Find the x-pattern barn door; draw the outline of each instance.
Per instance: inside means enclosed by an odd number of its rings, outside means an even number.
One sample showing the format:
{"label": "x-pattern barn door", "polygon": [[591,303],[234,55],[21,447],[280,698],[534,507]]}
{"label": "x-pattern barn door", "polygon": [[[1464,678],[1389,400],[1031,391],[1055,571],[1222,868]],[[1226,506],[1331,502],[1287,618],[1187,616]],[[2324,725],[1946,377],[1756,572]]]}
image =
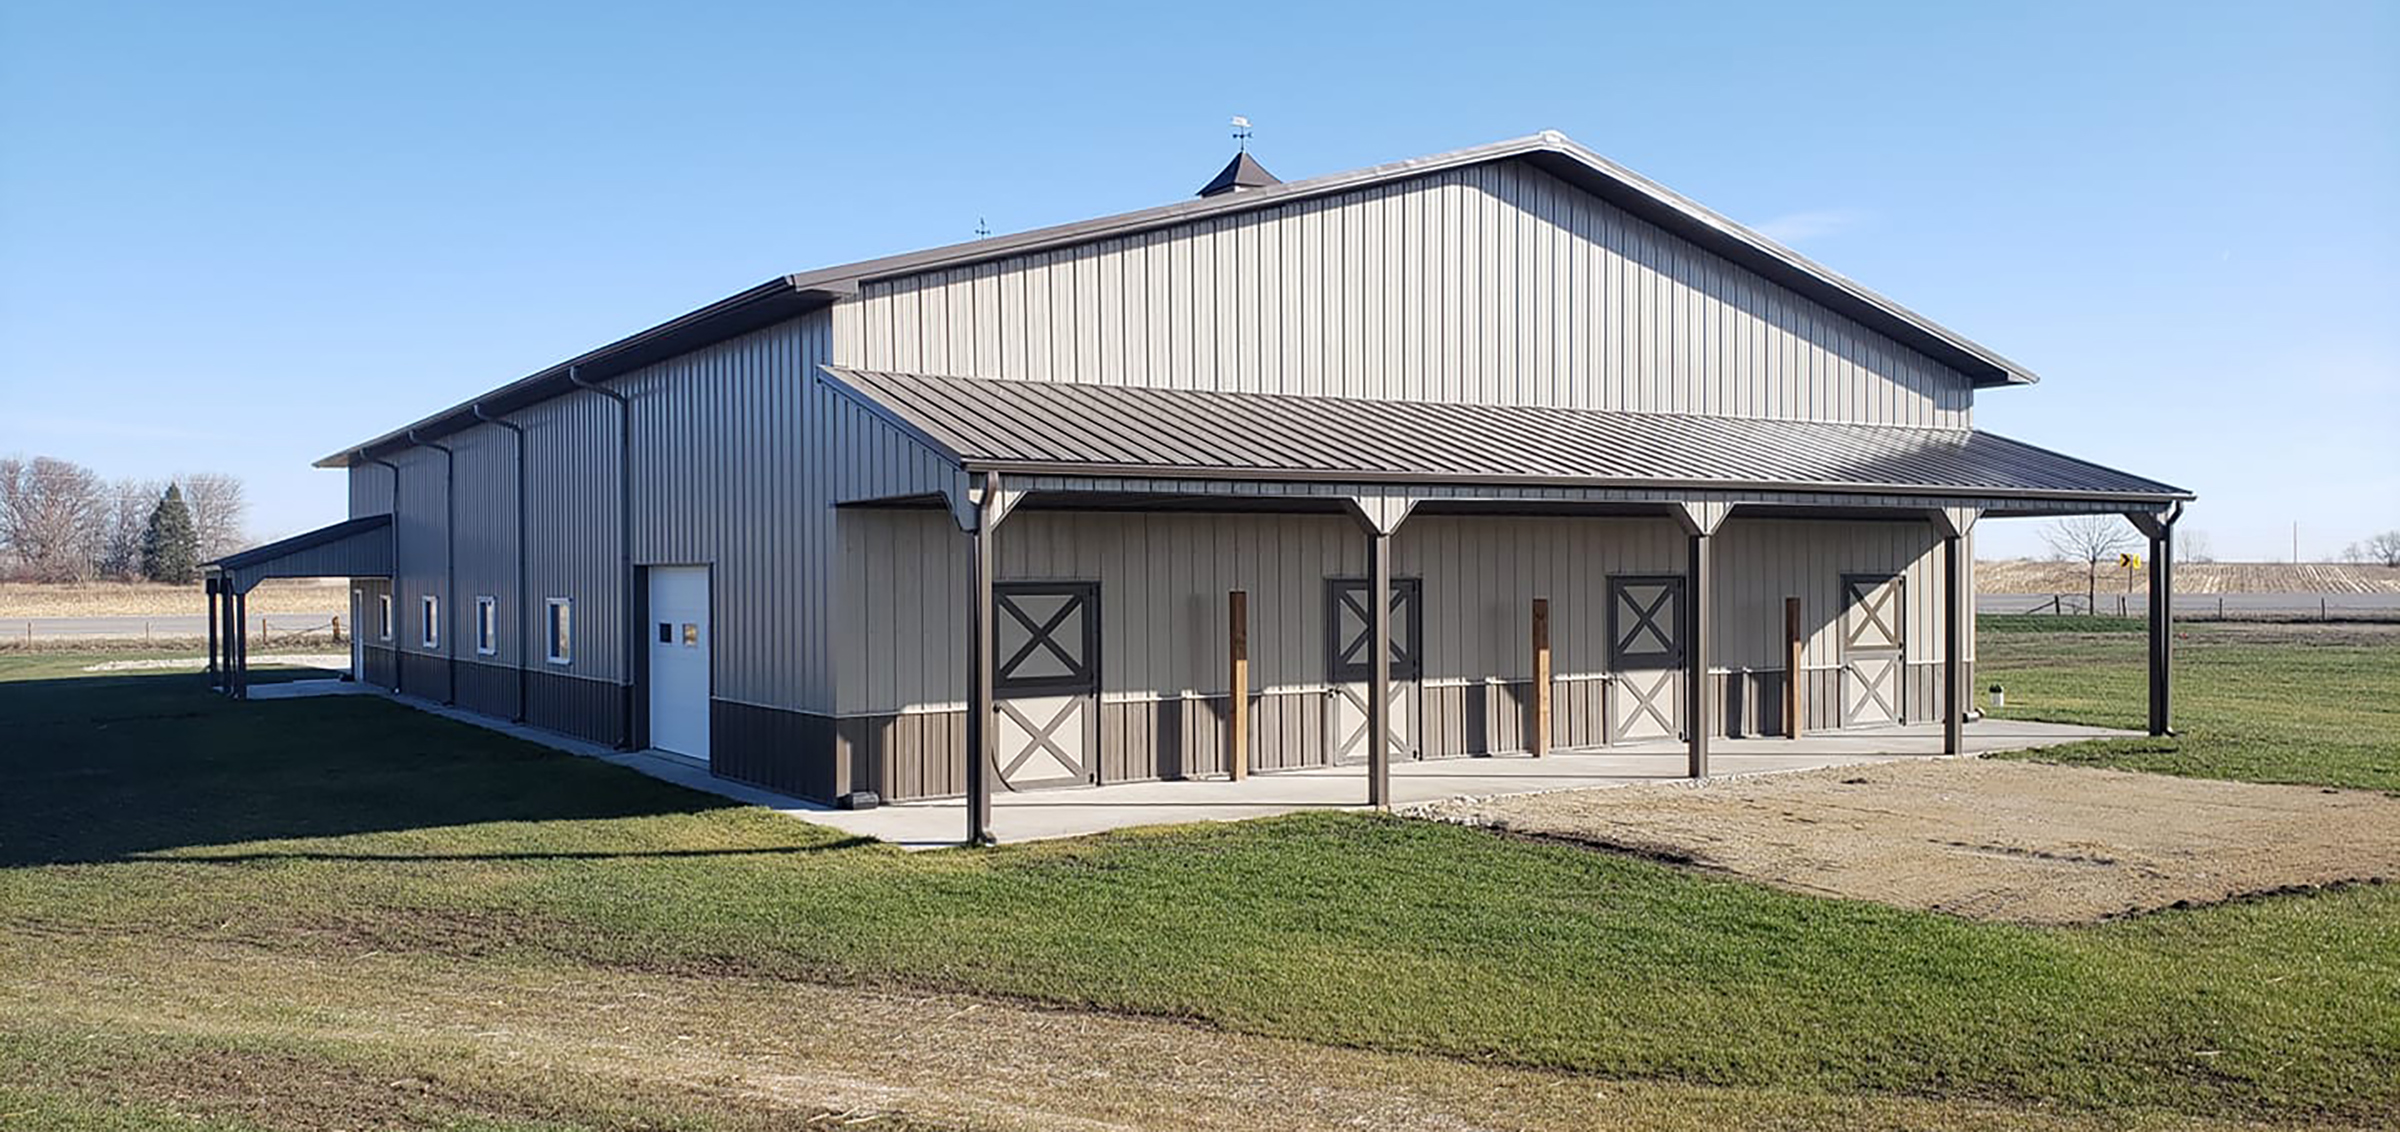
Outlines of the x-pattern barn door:
{"label": "x-pattern barn door", "polygon": [[995,587],[995,702],[994,735],[999,781],[1011,790],[1097,782],[1099,666],[1098,584],[1081,582],[1002,583]]}
{"label": "x-pattern barn door", "polygon": [[1843,613],[1841,621],[1843,726],[1901,723],[1905,721],[1905,618],[1904,579],[1894,575],[1844,575],[1843,580]]}
{"label": "x-pattern barn door", "polygon": [[1685,580],[1681,575],[1612,576],[1608,619],[1610,673],[1608,707],[1612,743],[1680,736],[1683,729],[1684,612]]}
{"label": "x-pattern barn door", "polygon": [[[1334,578],[1327,580],[1329,678],[1332,688],[1326,719],[1328,746],[1334,763],[1355,764],[1367,761],[1370,725],[1368,695],[1372,680],[1373,631],[1366,579]],[[1422,672],[1422,607],[1420,578],[1394,578],[1390,595],[1391,754],[1396,758],[1416,758],[1419,751],[1419,682]]]}

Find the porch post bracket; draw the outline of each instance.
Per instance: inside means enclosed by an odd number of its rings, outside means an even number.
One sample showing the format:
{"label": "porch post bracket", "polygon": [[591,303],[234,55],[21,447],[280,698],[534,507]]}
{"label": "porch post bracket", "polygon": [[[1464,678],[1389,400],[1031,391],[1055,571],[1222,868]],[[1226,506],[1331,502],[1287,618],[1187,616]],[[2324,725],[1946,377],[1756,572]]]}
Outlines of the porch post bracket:
{"label": "porch post bracket", "polygon": [[1415,496],[1397,492],[1366,491],[1345,496],[1345,500],[1356,518],[1370,535],[1391,536],[1409,516],[1418,501]]}

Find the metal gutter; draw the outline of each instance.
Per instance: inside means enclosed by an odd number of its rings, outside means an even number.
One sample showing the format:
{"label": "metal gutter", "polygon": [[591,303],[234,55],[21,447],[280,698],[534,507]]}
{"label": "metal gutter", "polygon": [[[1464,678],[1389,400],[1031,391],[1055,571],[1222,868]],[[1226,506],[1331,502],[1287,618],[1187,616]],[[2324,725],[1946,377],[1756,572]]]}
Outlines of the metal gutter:
{"label": "metal gutter", "polygon": [[532,637],[529,602],[527,597],[528,575],[526,544],[527,516],[525,493],[527,479],[523,428],[511,421],[488,414],[479,401],[470,406],[473,416],[479,421],[495,425],[511,432],[514,442],[515,468],[516,527],[515,556],[517,568],[516,591],[514,595],[519,631],[515,644],[517,685],[516,710],[511,720],[521,723],[526,717],[526,707],[529,691],[529,648]]}
{"label": "metal gutter", "polygon": [[398,515],[400,510],[402,473],[399,465],[386,459],[367,456],[363,448],[358,454],[360,461],[383,465],[392,472],[392,488],[390,502],[390,513],[392,517],[391,575],[387,581],[386,591],[391,613],[385,620],[384,628],[393,633],[390,642],[392,653],[392,689],[396,695],[402,693],[404,681],[401,653],[403,642],[391,622],[397,621],[401,598],[399,582],[402,576],[400,552]]}
{"label": "metal gutter", "polygon": [[621,665],[620,684],[625,690],[621,706],[621,749],[633,749],[634,644],[639,632],[635,622],[636,601],[631,536],[632,501],[630,495],[631,404],[629,396],[583,376],[577,367],[570,366],[566,377],[571,385],[603,395],[615,401],[620,411],[619,483],[620,509],[619,519],[621,611],[620,636]]}
{"label": "metal gutter", "polygon": [[444,704],[454,704],[457,673],[454,626],[457,605],[455,515],[455,453],[452,448],[435,442],[419,440],[413,429],[409,436],[410,442],[441,452],[445,458],[445,590],[439,601],[443,624],[435,628],[437,640],[442,646],[447,672]]}
{"label": "metal gutter", "polygon": [[1451,474],[1238,467],[1192,468],[1150,465],[965,459],[957,461],[967,474],[999,473],[1109,478],[1441,486],[1452,485],[1590,488],[1689,491],[1754,491],[1846,495],[1904,495],[1930,497],[1971,497],[2070,502],[2167,502],[2196,500],[2193,493],[2110,493],[1959,485],[1651,478],[1525,476],[1476,473]]}

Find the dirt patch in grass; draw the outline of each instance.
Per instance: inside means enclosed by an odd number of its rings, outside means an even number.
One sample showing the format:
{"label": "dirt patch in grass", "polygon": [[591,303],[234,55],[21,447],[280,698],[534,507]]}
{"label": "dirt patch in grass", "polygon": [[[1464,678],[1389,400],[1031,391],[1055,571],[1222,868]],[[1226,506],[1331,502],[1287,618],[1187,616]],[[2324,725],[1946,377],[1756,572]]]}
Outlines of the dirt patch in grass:
{"label": "dirt patch in grass", "polygon": [[1628,852],[1732,874],[1809,893],[1867,900],[1985,920],[2064,925],[2271,893],[2400,878],[2400,800],[2364,792],[2212,781],[2018,762],[1936,759],[1722,780],[1702,784],[1628,787],[1449,801],[1415,808],[1415,815]]}
{"label": "dirt patch in grass", "polygon": [[750,978],[606,973],[377,951],[333,959],[214,942],[80,941],[0,937],[0,1081],[20,1080],[33,1105],[155,1106],[283,1128],[484,1125],[617,1129],[1104,1130],[1187,1132],[1216,1128],[1458,1130],[1809,1128],[1910,1129],[2232,1128],[2249,1124],[2184,1117],[2025,1108],[1981,1101],[1617,1080],[1229,1033],[1168,1021],[1034,1007],[970,996],[879,991]]}

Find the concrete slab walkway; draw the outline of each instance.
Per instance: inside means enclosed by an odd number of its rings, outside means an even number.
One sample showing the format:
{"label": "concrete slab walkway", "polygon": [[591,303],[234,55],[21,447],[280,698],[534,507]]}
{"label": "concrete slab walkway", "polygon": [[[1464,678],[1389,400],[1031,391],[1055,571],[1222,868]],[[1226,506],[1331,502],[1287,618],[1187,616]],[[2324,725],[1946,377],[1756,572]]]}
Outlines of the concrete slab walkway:
{"label": "concrete slab walkway", "polygon": [[[1365,809],[1364,767],[1351,766],[1264,773],[1239,783],[1223,780],[1152,782],[995,794],[993,829],[1002,842],[1072,837],[1139,825],[1237,820],[1316,809]],[[657,751],[629,752],[404,696],[397,699],[414,708],[575,754],[599,759],[668,781],[912,849],[956,846],[965,833],[964,802],[958,799],[904,802],[864,811],[842,810],[713,776],[699,760]],[[1538,759],[1520,755],[1398,763],[1391,772],[1396,806],[1439,800],[1682,780],[1686,756],[1679,741],[1663,740],[1609,748],[1560,752]],[[1941,755],[1940,725],[1924,724],[1812,734],[1793,741],[1777,738],[1725,739],[1712,745],[1712,774],[1718,777],[1784,772]],[[1969,755],[2034,748],[2136,733],[2070,725],[1987,719],[1968,724],[1964,733]],[[263,700],[334,694],[383,694],[384,690],[336,680],[306,680],[253,686],[252,699]]]}

